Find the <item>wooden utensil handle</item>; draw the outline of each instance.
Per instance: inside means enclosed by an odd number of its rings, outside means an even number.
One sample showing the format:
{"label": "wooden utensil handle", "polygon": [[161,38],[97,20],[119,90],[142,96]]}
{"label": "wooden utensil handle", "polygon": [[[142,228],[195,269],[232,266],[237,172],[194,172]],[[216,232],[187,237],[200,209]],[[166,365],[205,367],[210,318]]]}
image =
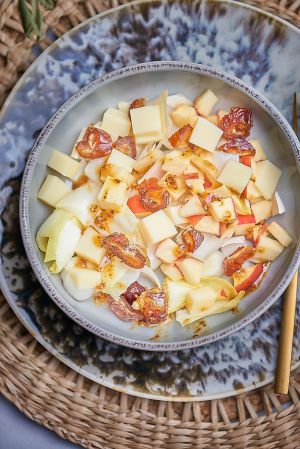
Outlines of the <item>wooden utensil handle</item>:
{"label": "wooden utensil handle", "polygon": [[288,288],[285,293],[282,316],[281,329],[279,344],[279,359],[277,363],[276,378],[274,392],[280,394],[288,394],[290,374],[293,342],[294,324],[297,296],[297,292],[298,272],[297,270]]}

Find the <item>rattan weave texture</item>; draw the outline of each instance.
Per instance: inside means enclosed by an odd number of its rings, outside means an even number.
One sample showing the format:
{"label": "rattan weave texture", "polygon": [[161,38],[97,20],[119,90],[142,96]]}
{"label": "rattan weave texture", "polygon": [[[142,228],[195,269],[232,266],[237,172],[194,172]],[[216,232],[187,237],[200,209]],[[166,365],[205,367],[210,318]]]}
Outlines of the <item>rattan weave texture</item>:
{"label": "rattan weave texture", "polygon": [[[276,397],[271,386],[232,398],[206,402],[174,403],[136,398],[107,389],[86,379],[65,366],[40,346],[17,319],[2,296],[0,300],[0,392],[32,419],[56,432],[61,436],[88,448],[131,449],[170,448],[225,449],[254,448],[275,449],[280,448],[293,449],[300,448],[300,374],[293,373],[289,396]],[[18,18],[16,0],[2,0],[0,7],[0,100],[1,104],[19,77],[32,61],[31,49],[33,42],[24,37]],[[59,36],[87,18],[122,2],[105,0],[58,0],[55,9],[45,13],[45,27],[50,27]],[[257,1],[248,2],[275,13],[300,27],[300,0]],[[41,44],[45,49],[51,42],[44,38]]]}

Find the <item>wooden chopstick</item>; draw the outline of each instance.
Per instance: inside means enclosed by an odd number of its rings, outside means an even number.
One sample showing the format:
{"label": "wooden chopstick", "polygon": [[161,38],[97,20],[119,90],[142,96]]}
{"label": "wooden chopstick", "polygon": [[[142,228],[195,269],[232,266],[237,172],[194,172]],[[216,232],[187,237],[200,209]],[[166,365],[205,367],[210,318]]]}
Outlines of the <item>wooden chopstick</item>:
{"label": "wooden chopstick", "polygon": [[[287,394],[288,392],[290,379],[291,361],[293,344],[294,324],[297,299],[298,270],[297,270],[291,282],[284,295],[284,298],[281,325],[277,366],[275,380],[274,392],[278,394]],[[295,93],[294,95],[293,110],[293,128],[297,136],[298,129],[297,120],[297,98]]]}

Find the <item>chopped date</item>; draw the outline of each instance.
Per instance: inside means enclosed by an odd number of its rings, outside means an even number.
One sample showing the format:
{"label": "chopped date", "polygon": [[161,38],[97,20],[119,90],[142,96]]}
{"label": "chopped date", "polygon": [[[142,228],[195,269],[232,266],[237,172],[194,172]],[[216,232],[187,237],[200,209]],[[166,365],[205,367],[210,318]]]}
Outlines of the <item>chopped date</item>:
{"label": "chopped date", "polygon": [[138,269],[143,268],[146,262],[146,258],[128,239],[124,234],[118,233],[116,232],[108,236],[103,239],[102,244],[106,249],[109,253],[119,258],[123,262],[127,265],[133,268]]}
{"label": "chopped date", "polygon": [[155,212],[162,209],[166,208],[169,202],[169,196],[170,198],[169,192],[159,185],[157,178],[150,178],[143,181],[138,187],[138,191],[140,195],[143,206],[148,210],[152,212]]}
{"label": "chopped date", "polygon": [[132,158],[135,159],[137,154],[135,141],[133,137],[131,136],[126,136],[124,137],[118,137],[117,141],[113,144],[114,148]]}
{"label": "chopped date", "polygon": [[129,112],[132,109],[140,108],[145,106],[146,104],[146,99],[144,98],[139,98],[137,99],[136,99],[131,103],[129,107]]}
{"label": "chopped date", "polygon": [[187,125],[185,125],[170,136],[168,140],[171,144],[173,148],[180,149],[186,149],[191,148],[189,149],[194,149],[194,145],[190,144],[189,140],[191,136],[193,129],[188,123]]}
{"label": "chopped date", "polygon": [[107,302],[112,312],[121,320],[125,322],[136,321],[142,321],[143,319],[143,314],[137,310],[134,310],[130,304],[121,296],[118,300],[114,299],[112,296],[107,294]]}
{"label": "chopped date", "polygon": [[76,144],[76,149],[78,153],[82,158],[86,158],[91,159],[100,158],[109,155],[112,149],[113,144],[111,136],[105,131],[98,128],[91,124],[87,129],[83,137],[83,139]]}
{"label": "chopped date", "polygon": [[225,258],[223,264],[224,262],[224,272],[226,276],[230,276],[241,269],[245,261],[252,257],[254,255],[255,251],[254,247],[248,246],[243,246],[245,247],[240,247],[234,252],[230,255]]}
{"label": "chopped date", "polygon": [[167,312],[168,306],[167,298],[164,292],[158,288],[154,288],[144,291],[133,304],[133,308],[143,314],[143,322],[148,325],[155,325],[161,323],[166,320],[167,316]]}
{"label": "chopped date", "polygon": [[230,112],[221,119],[219,126],[223,131],[224,137],[228,139],[233,138],[244,138],[249,136],[251,127],[253,126],[252,115],[252,111],[247,108],[233,107],[235,108],[231,108]]}
{"label": "chopped date", "polygon": [[249,156],[254,157],[256,152],[255,148],[244,138],[231,138],[227,140],[227,142],[217,148],[218,151],[222,151],[223,152],[232,154],[236,154],[240,156]]}
{"label": "chopped date", "polygon": [[146,291],[145,287],[144,287],[136,281],[137,282],[135,282],[128,286],[127,290],[121,296],[121,298],[125,299],[130,305],[145,291]]}
{"label": "chopped date", "polygon": [[201,232],[191,227],[189,227],[184,230],[181,234],[181,238],[183,243],[183,248],[184,250],[192,253],[198,248],[199,248],[204,239],[204,237]]}

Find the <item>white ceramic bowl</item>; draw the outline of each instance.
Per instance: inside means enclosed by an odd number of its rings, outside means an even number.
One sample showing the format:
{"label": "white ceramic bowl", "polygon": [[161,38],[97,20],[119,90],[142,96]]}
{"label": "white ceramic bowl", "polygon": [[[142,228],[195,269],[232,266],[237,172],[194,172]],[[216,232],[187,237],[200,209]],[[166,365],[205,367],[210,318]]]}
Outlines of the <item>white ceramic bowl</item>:
{"label": "white ceramic bowl", "polygon": [[[54,115],[41,132],[31,152],[24,172],[20,200],[20,221],[23,240],[28,257],[34,271],[41,284],[52,299],[68,316],[90,331],[101,337],[123,345],[139,349],[163,351],[195,347],[214,341],[238,330],[262,314],[282,293],[290,281],[298,265],[300,250],[299,246],[300,200],[298,193],[300,189],[300,178],[299,174],[300,150],[299,142],[288,123],[276,108],[259,93],[239,79],[212,68],[196,64],[176,62],[152,62],[124,68],[99,78],[73,95]],[[140,97],[155,98],[166,88],[171,93],[182,93],[192,99],[206,88],[211,88],[220,99],[218,106],[223,109],[238,105],[251,108],[253,112],[254,122],[251,135],[259,139],[266,150],[268,158],[283,171],[278,188],[288,211],[277,220],[286,228],[294,239],[292,245],[273,263],[264,281],[258,290],[246,296],[241,303],[237,315],[230,312],[206,318],[206,326],[200,336],[193,338],[193,331],[183,327],[177,322],[156,328],[144,328],[120,321],[105,305],[97,306],[92,301],[76,302],[64,289],[60,276],[50,274],[35,241],[38,228],[49,214],[49,209],[37,200],[37,192],[47,172],[47,161],[54,147],[69,154],[80,129],[88,123],[97,121],[106,108],[121,100],[128,101]]]}

